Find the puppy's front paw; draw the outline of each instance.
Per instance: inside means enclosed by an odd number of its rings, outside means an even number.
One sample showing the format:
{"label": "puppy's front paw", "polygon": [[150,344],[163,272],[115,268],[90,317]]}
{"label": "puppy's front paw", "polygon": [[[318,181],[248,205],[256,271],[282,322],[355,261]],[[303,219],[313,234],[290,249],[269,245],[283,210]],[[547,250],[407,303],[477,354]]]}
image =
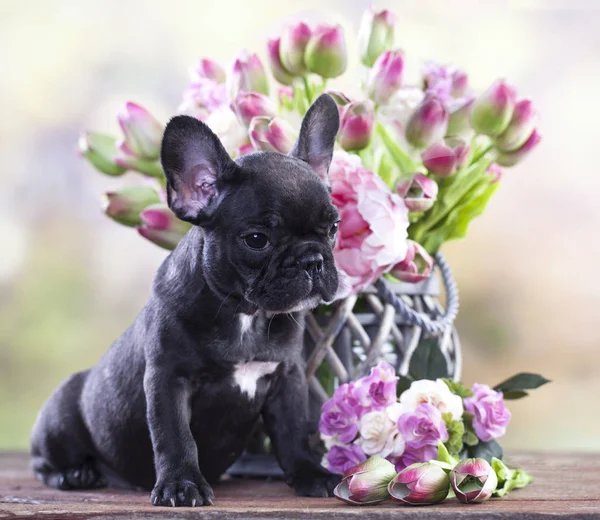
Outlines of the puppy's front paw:
{"label": "puppy's front paw", "polygon": [[212,489],[206,481],[198,482],[198,485],[190,480],[181,479],[163,482],[157,482],[151,494],[151,501],[154,506],[168,506],[172,507],[181,506],[193,507],[207,505],[213,505],[214,501],[214,494]]}
{"label": "puppy's front paw", "polygon": [[292,485],[295,491],[296,495],[300,496],[317,497],[329,497],[333,496],[333,490],[341,480],[341,476],[323,472],[323,473],[310,478],[303,478],[294,480]]}

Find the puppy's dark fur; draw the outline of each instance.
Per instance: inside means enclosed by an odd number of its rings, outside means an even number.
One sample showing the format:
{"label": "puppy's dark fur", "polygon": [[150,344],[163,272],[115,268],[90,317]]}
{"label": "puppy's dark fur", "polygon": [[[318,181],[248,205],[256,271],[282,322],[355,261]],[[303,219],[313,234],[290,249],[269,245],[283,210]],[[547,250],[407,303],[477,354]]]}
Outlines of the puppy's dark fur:
{"label": "puppy's dark fur", "polygon": [[166,127],[161,156],[166,175],[170,207],[181,218],[195,224],[158,270],[148,302],[129,329],[117,340],[94,368],[72,375],[53,394],[40,413],[33,430],[31,451],[33,470],[46,484],[62,489],[92,488],[108,484],[152,490],[151,499],[154,505],[188,506],[213,504],[211,486],[243,450],[252,428],[261,416],[287,481],[301,495],[328,496],[338,479],[324,471],[307,444],[307,388],[301,358],[304,310],[334,299],[339,284],[332,251],[338,214],[331,202],[326,180],[338,126],[338,110],[330,96],[322,95],[304,118],[298,142],[289,157],[275,152],[252,153],[233,162],[215,135],[200,120],[177,115]]}

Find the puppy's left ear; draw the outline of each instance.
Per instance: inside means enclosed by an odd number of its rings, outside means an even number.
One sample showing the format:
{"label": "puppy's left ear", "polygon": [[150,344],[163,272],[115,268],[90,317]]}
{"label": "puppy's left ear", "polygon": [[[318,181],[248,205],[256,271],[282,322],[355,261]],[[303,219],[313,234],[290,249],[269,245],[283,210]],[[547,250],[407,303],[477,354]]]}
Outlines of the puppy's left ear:
{"label": "puppy's left ear", "polygon": [[322,93],[311,106],[303,119],[298,140],[289,155],[307,162],[326,185],[329,185],[328,172],[332,158],[335,140],[339,127],[339,115],[337,105],[331,96]]}
{"label": "puppy's left ear", "polygon": [[213,215],[222,198],[223,184],[235,175],[237,166],[227,153],[219,139],[206,124],[190,116],[176,116],[166,125],[161,148],[161,161],[167,180],[167,197],[169,206],[179,219],[198,225]]}

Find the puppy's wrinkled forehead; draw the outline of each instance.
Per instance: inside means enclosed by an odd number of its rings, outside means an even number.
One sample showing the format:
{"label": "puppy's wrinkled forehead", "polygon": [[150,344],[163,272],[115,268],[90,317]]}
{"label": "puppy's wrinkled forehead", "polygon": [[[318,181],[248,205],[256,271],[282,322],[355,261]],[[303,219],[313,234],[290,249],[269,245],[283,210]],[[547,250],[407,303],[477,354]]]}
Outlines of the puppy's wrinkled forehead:
{"label": "puppy's wrinkled forehead", "polygon": [[282,217],[289,224],[294,223],[298,226],[310,230],[324,221],[328,222],[337,218],[337,211],[331,200],[329,190],[309,165],[298,159],[273,152],[257,152],[240,158],[237,162],[243,172],[244,181],[241,190],[240,196],[246,196],[247,207],[257,215],[268,214]]}

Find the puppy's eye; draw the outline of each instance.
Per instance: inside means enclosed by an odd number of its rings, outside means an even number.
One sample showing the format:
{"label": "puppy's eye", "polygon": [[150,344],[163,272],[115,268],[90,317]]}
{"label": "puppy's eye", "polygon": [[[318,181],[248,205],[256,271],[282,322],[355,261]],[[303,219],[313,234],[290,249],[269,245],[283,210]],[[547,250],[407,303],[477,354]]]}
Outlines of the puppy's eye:
{"label": "puppy's eye", "polygon": [[334,238],[336,235],[338,230],[339,224],[340,221],[336,221],[331,227],[329,233],[330,238]]}
{"label": "puppy's eye", "polygon": [[243,237],[244,243],[250,248],[256,250],[260,250],[264,249],[269,245],[269,241],[267,236],[262,233],[252,233]]}

